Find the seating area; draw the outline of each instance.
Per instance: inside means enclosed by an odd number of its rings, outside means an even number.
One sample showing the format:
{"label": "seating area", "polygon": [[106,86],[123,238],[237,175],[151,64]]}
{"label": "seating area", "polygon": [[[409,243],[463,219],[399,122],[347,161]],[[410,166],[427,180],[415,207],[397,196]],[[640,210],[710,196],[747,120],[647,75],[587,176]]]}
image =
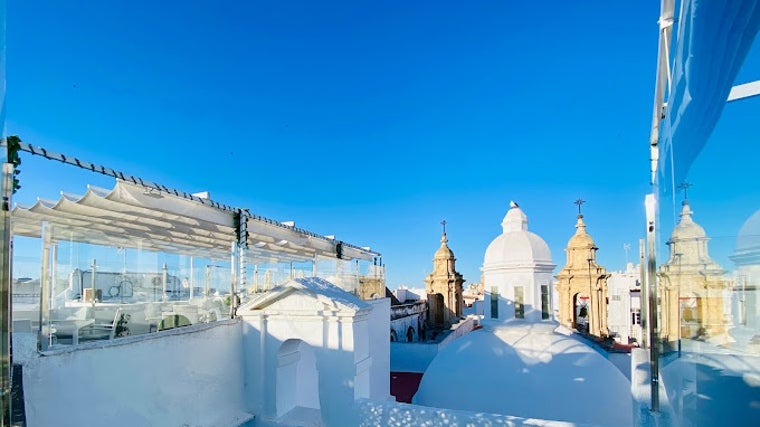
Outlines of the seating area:
{"label": "seating area", "polygon": [[[42,328],[44,334],[50,334],[49,345],[75,345],[86,342],[115,339],[130,336],[140,335],[202,323],[207,323],[225,319],[225,303],[220,297],[212,300],[198,299],[182,302],[154,302],[131,304],[88,303],[76,302],[69,306],[53,309],[50,312],[48,324]],[[18,326],[30,332],[39,330],[39,311],[19,313]]]}
{"label": "seating area", "polygon": [[[354,291],[359,282],[360,260],[367,266],[373,262],[376,276],[379,254],[362,247],[300,229],[289,223],[283,223],[251,214],[248,210],[230,207],[200,196],[183,192],[110,170],[115,181],[110,189],[88,184],[84,193],[61,191],[57,201],[39,197],[32,205],[15,204],[12,212],[11,237],[31,254],[25,257],[14,254],[14,272],[20,275],[12,283],[13,320],[24,320],[14,324],[16,331],[30,331],[38,337],[37,349],[146,334],[202,323],[214,322],[231,318],[234,309],[250,295],[265,291],[281,281],[310,274],[327,276],[346,289]],[[80,163],[69,163],[70,157],[20,143],[22,151],[81,167]]]}

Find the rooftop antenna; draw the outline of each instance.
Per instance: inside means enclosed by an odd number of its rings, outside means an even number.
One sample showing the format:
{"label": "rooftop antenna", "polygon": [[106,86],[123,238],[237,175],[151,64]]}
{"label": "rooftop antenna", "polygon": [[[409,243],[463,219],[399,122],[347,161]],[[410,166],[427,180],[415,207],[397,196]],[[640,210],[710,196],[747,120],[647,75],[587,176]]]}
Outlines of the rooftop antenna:
{"label": "rooftop antenna", "polygon": [[574,202],[573,203],[578,206],[578,215],[580,216],[582,215],[581,208],[584,203],[586,203],[586,201],[585,201],[580,198],[579,198]]}
{"label": "rooftop antenna", "polygon": [[623,247],[625,252],[626,267],[626,269],[629,262],[629,259],[628,255],[630,248],[630,244],[628,243],[624,243]]}

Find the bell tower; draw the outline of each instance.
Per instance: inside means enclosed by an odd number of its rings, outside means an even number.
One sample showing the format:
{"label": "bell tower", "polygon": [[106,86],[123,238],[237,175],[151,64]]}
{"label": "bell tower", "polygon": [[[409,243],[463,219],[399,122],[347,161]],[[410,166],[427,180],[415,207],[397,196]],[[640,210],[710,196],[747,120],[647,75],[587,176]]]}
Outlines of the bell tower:
{"label": "bell tower", "polygon": [[557,287],[560,307],[559,313],[560,323],[568,327],[583,330],[594,336],[601,337],[608,335],[607,320],[607,280],[609,276],[605,268],[597,263],[596,256],[597,249],[593,239],[587,232],[581,209],[584,200],[578,199],[575,203],[578,207],[578,213],[576,225],[576,232],[568,242],[566,249],[567,263],[556,277],[558,281]]}
{"label": "bell tower", "polygon": [[455,270],[455,257],[453,252],[447,245],[448,241],[446,233],[446,220],[441,222],[443,228],[440,247],[435,253],[433,260],[433,272],[428,275],[425,280],[428,305],[428,322],[431,327],[446,328],[458,322],[463,312],[463,286],[464,280],[462,275]]}

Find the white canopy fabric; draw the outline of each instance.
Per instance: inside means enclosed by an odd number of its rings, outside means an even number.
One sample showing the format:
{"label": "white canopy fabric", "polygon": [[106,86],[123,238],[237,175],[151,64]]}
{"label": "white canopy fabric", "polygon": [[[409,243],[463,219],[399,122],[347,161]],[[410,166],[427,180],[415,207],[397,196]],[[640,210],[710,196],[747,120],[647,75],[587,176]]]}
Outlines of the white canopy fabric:
{"label": "white canopy fabric", "polygon": [[[49,224],[48,232],[54,241],[69,241],[187,255],[210,259],[229,260],[238,234],[235,222],[237,211],[180,197],[170,193],[118,179],[113,189],[109,190],[91,186],[83,196],[62,193],[60,199],[53,201],[40,199],[32,206],[15,206],[12,212],[12,229],[15,236],[42,237],[44,223]],[[246,252],[246,263],[282,263],[314,260],[316,256],[336,258],[336,246],[341,243],[343,259],[359,259],[370,260],[379,254],[336,241],[261,217],[249,215],[243,210],[247,227],[249,248]]]}
{"label": "white canopy fabric", "polygon": [[659,181],[661,192],[671,192],[673,184],[677,185],[685,179],[690,167],[706,143],[720,116],[737,75],[760,27],[760,0],[683,0],[678,26],[671,80],[671,88],[667,102],[667,109],[659,146]]}

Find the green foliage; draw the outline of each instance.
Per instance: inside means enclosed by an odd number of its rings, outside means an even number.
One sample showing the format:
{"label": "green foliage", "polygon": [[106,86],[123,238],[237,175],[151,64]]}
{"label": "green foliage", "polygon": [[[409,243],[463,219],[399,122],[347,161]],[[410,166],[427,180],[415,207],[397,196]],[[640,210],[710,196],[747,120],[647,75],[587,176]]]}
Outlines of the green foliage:
{"label": "green foliage", "polygon": [[19,155],[21,139],[16,135],[7,137],[7,147],[8,163],[12,163],[14,167],[13,188],[12,193],[16,194],[17,190],[21,188],[19,178],[20,171],[19,166],[21,164],[21,160]]}

